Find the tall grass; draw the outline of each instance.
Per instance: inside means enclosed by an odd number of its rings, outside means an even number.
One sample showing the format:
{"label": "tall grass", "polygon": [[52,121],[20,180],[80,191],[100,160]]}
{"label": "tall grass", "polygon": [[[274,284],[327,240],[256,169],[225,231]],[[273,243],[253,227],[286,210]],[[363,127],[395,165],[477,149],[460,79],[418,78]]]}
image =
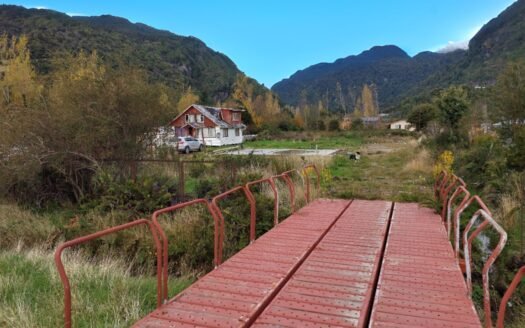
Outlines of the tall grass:
{"label": "tall grass", "polygon": [[[154,309],[156,305],[156,277],[143,275],[131,275],[129,265],[122,259],[111,257],[104,257],[95,261],[78,252],[67,253],[64,262],[72,286],[73,322],[75,327],[126,327]],[[63,289],[54,265],[52,252],[37,248],[26,250],[18,249],[0,251],[0,327],[63,327]],[[171,279],[169,287],[172,295],[179,292],[191,283],[192,279],[184,277],[177,279]]]}

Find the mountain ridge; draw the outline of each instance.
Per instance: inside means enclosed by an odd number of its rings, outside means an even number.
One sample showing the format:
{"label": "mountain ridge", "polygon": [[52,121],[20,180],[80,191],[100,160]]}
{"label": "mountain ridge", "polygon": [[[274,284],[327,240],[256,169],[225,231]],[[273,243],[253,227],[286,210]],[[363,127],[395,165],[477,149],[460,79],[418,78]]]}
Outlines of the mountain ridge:
{"label": "mountain ridge", "polygon": [[[375,53],[386,46],[374,47],[359,54],[338,59],[331,63],[313,64],[274,84],[271,88],[280,97],[283,102],[295,106],[306,97],[308,103],[313,104],[323,100],[326,108],[341,110],[341,101],[352,104],[356,102],[358,90],[365,84],[375,85],[378,96],[378,102],[383,110],[395,109],[407,97],[424,97],[434,90],[451,84],[490,85],[508,61],[525,58],[525,0],[517,0],[496,17],[486,23],[470,41],[468,50],[457,50],[447,53],[424,51],[413,56],[388,58]],[[360,56],[369,51],[376,60],[372,63],[360,60]],[[396,49],[405,52],[396,46],[387,46],[391,50]]]}
{"label": "mountain ridge", "polygon": [[[71,16],[57,11],[46,9],[30,9],[13,5],[0,5],[0,31],[9,35],[27,35],[29,39],[28,45],[37,71],[45,74],[53,69],[53,64],[50,59],[65,53],[74,53],[80,51],[90,52],[96,50],[109,65],[116,66],[123,64],[144,69],[153,80],[165,83],[180,92],[190,87],[199,94],[202,101],[213,103],[224,101],[231,95],[234,84],[239,74],[243,74],[232,60],[224,54],[210,48],[201,40],[192,36],[181,36],[166,30],[160,30],[142,23],[132,23],[128,19],[111,15],[91,16]],[[257,88],[265,88],[252,79]]]}

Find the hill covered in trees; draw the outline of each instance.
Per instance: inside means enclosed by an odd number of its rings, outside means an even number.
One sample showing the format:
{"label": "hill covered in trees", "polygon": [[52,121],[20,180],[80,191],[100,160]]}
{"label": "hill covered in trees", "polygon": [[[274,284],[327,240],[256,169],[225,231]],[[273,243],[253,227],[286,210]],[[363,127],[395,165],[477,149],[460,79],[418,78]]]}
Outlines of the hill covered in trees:
{"label": "hill covered in trees", "polygon": [[305,101],[312,104],[322,100],[324,107],[343,112],[352,111],[359,99],[359,95],[364,85],[374,86],[377,93],[378,102],[381,107],[390,107],[400,100],[407,91],[423,81],[437,71],[446,69],[457,62],[465,54],[461,51],[444,54],[428,52],[421,53],[416,56],[411,57],[398,47],[393,45],[387,46],[376,46],[355,56],[351,56],[338,60],[333,63],[321,63],[297,72],[288,79],[282,80],[273,86],[272,90],[278,94],[285,103],[295,105]]}
{"label": "hill covered in trees", "polygon": [[[181,92],[190,87],[204,102],[213,103],[224,101],[231,96],[238,75],[242,74],[232,60],[225,55],[211,49],[203,42],[197,38],[180,36],[167,31],[159,30],[140,23],[133,23],[123,18],[107,15],[88,17],[71,17],[65,14],[51,10],[31,9],[9,5],[0,5],[0,33],[17,36],[24,35],[28,36],[32,62],[39,73],[49,73],[55,65],[54,61],[63,54],[76,53],[82,50],[88,53],[95,50],[102,59],[111,66],[128,66],[145,70],[153,81],[163,83]],[[257,89],[266,89],[254,81],[251,81]]]}
{"label": "hill covered in trees", "polygon": [[489,85],[494,83],[497,75],[509,61],[525,57],[525,0],[518,0],[498,16],[486,24],[471,40],[467,51],[459,50],[448,53],[422,52],[412,57],[408,56],[403,50],[393,45],[374,47],[358,55],[339,59],[332,63],[320,63],[299,71],[290,77],[275,84],[272,88],[286,104],[295,105],[306,102],[312,104],[323,102],[324,107],[343,112],[350,108],[354,108],[363,85],[373,86],[377,93],[377,100],[382,111],[394,108],[405,98],[428,95],[435,89],[456,83],[471,85]]}

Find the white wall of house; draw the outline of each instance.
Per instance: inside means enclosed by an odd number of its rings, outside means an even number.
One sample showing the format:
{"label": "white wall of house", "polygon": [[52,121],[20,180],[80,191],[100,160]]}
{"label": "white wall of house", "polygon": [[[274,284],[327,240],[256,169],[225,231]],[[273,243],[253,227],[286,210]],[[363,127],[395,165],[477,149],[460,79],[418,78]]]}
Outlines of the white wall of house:
{"label": "white wall of house", "polygon": [[405,120],[400,120],[398,121],[392,122],[389,127],[391,128],[389,129],[394,129],[409,130],[411,131],[415,130],[410,123]]}
{"label": "white wall of house", "polygon": [[217,127],[213,128],[205,128],[204,131],[199,130],[197,135],[197,139],[201,141],[204,139],[204,143],[208,146],[220,146],[237,144],[241,144],[243,141],[243,130],[239,128],[237,129],[229,128],[231,129],[224,129]]}

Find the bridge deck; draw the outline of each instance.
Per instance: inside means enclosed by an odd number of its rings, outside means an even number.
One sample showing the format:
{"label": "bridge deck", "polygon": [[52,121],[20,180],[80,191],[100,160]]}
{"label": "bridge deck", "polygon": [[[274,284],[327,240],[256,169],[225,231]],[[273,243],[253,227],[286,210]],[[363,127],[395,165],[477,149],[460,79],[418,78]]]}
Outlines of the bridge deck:
{"label": "bridge deck", "polygon": [[467,288],[447,237],[446,231],[440,217],[434,214],[432,210],[420,207],[416,204],[395,204],[395,205],[375,299],[370,327],[482,327],[473,305],[467,293]]}
{"label": "bridge deck", "polygon": [[372,201],[317,200],[294,214],[164,305],[137,323],[134,327],[238,327],[259,326],[288,327],[363,327],[368,325],[380,327],[451,327],[455,325],[464,327],[481,326],[471,302],[439,216],[414,204],[396,204],[392,213],[392,202]]}

